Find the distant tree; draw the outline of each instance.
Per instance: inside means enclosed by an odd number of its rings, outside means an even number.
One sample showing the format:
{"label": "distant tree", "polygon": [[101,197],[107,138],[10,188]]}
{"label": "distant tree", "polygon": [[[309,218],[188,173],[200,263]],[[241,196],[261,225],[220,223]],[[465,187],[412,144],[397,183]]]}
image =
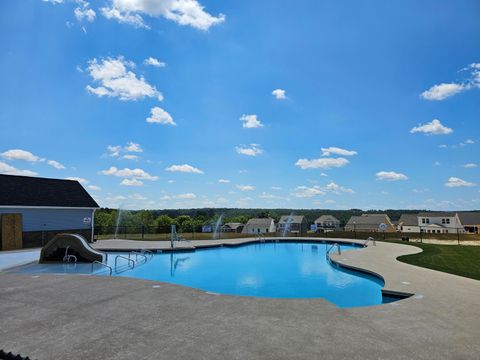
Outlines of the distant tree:
{"label": "distant tree", "polygon": [[160,217],[159,215],[155,221],[157,230],[157,232],[161,233],[168,232],[169,232],[172,224],[173,223],[173,219],[170,216],[166,215],[160,215]]}

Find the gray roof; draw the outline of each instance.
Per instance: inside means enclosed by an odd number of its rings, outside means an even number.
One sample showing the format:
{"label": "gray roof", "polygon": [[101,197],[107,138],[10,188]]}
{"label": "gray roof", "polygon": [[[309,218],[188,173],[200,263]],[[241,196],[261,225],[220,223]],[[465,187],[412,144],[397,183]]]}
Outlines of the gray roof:
{"label": "gray roof", "polygon": [[480,224],[480,212],[476,211],[478,212],[458,212],[458,215],[460,219],[462,225],[476,225]]}
{"label": "gray roof", "polygon": [[224,227],[228,227],[232,229],[236,229],[241,226],[245,226],[244,225],[243,223],[239,223],[229,222],[231,223],[226,223],[222,226]]}
{"label": "gray roof", "polygon": [[422,212],[418,214],[418,216],[423,217],[455,217],[457,213],[458,212]]}
{"label": "gray roof", "polygon": [[331,215],[323,215],[319,217],[315,220],[315,223],[320,222],[330,221],[331,222],[339,222],[339,220],[333,216]]}
{"label": "gray roof", "polygon": [[402,214],[398,222],[400,224],[407,226],[412,226],[419,225],[418,220],[418,214]]}
{"label": "gray roof", "polygon": [[248,221],[246,225],[247,226],[270,226],[272,221],[275,221],[271,218],[253,218],[249,220]]}
{"label": "gray roof", "polygon": [[279,223],[288,223],[286,222],[295,223],[301,223],[305,220],[305,216],[301,215],[284,215],[280,217]]}
{"label": "gray roof", "polygon": [[386,223],[387,225],[391,223],[390,219],[387,214],[363,214],[360,216],[352,216],[349,220],[347,224],[348,225],[353,225],[354,221],[357,224],[373,225],[376,224]]}

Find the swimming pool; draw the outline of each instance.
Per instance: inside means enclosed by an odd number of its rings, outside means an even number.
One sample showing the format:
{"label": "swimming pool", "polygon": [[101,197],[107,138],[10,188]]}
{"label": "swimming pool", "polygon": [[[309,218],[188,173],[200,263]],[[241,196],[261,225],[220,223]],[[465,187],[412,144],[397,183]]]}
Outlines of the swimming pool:
{"label": "swimming pool", "polygon": [[[200,249],[195,251],[160,253],[155,254],[145,263],[140,257],[132,270],[125,258],[117,258],[117,270],[111,275],[161,281],[192,287],[214,293],[234,295],[276,298],[323,298],[341,307],[376,305],[383,302],[382,294],[383,280],[375,276],[332,265],[327,259],[326,252],[330,244],[306,242],[271,242],[267,243],[254,243],[232,247],[219,247]],[[34,273],[91,273],[91,265],[83,264],[58,264],[52,265],[36,264],[19,268],[15,271]],[[115,269],[115,258],[122,253],[110,252],[107,263]],[[361,247],[346,244],[341,246],[342,251],[356,249],[361,252]],[[98,275],[106,275],[105,268],[98,266],[94,272]]]}

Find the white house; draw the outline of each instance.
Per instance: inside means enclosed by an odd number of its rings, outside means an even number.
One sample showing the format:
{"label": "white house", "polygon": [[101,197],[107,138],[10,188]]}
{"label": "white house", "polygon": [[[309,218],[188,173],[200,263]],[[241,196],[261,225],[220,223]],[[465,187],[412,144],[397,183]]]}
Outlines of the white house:
{"label": "white house", "polygon": [[246,234],[265,233],[274,233],[276,230],[275,223],[273,219],[271,218],[252,218],[254,219],[250,219],[244,227],[242,231],[242,233]]}
{"label": "white house", "polygon": [[334,231],[334,230],[338,231],[340,228],[340,222],[338,219],[331,215],[323,215],[318,218],[314,222],[316,226],[317,231]]}
{"label": "white house", "polygon": [[402,214],[398,222],[398,228],[397,226],[398,231],[402,232],[403,233],[418,233],[420,232],[420,228],[418,218],[418,214]]}
{"label": "white house", "polygon": [[464,228],[456,212],[428,212],[424,213],[418,213],[418,225],[421,232],[432,233],[457,233],[457,231],[461,233],[465,232]]}

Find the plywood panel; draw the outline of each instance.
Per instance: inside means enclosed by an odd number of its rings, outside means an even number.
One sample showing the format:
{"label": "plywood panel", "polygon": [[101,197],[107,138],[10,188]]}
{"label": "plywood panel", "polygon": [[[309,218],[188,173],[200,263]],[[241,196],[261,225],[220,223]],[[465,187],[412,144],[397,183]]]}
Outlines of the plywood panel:
{"label": "plywood panel", "polygon": [[2,250],[10,250],[21,249],[23,245],[22,240],[22,214],[2,214],[1,218],[2,234]]}

